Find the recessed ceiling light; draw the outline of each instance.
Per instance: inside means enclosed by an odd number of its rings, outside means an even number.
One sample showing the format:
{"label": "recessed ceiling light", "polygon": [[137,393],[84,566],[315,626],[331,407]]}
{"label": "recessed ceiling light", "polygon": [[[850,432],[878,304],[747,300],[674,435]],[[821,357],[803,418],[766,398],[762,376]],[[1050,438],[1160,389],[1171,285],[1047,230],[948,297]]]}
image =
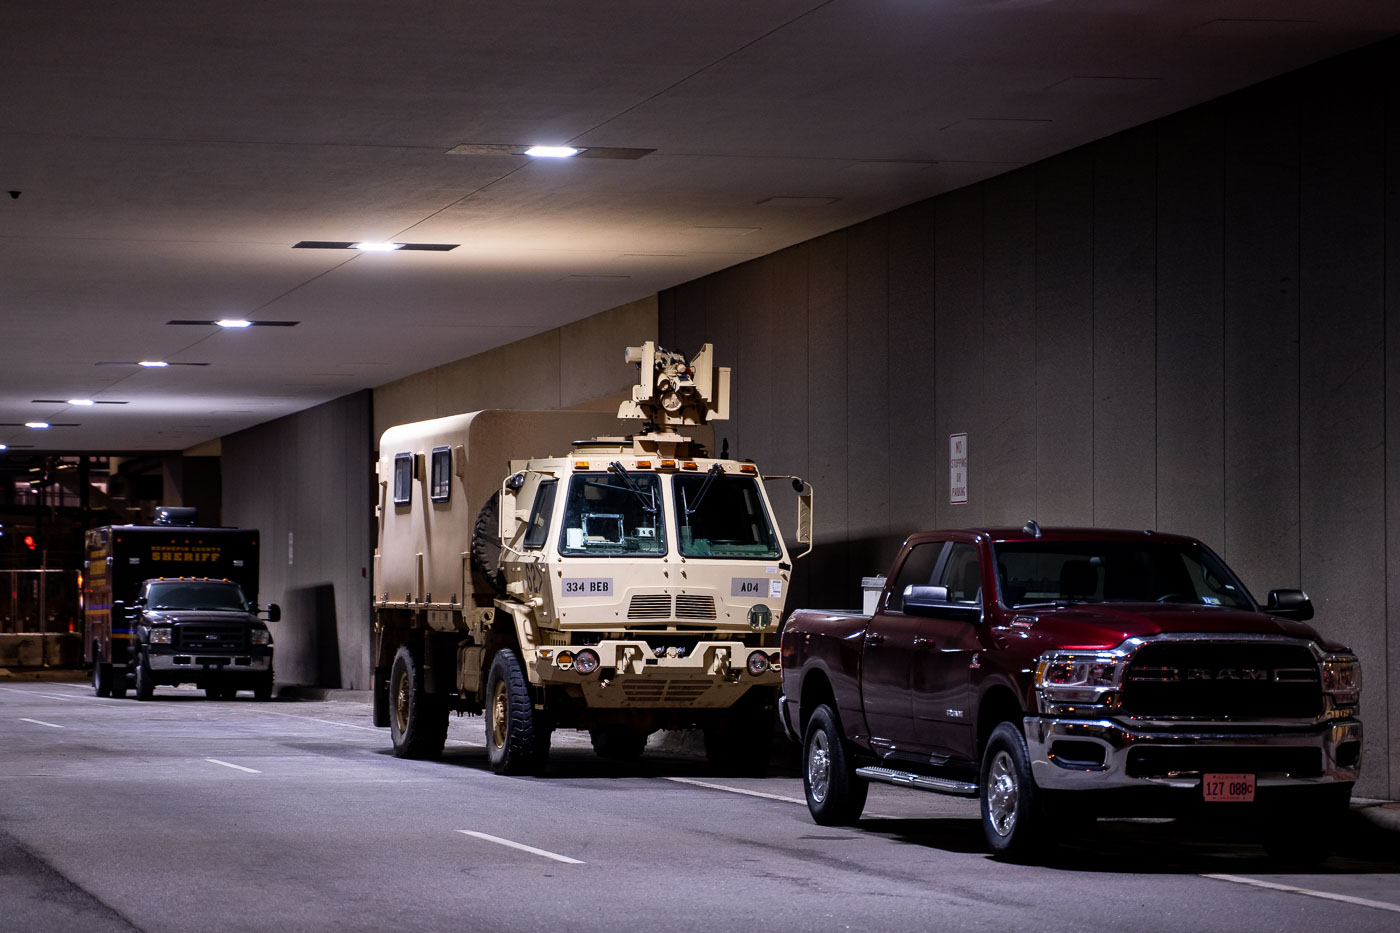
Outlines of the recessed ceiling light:
{"label": "recessed ceiling light", "polygon": [[96,405],[93,399],[82,399],[76,398],[66,400],[67,404],[86,407]]}
{"label": "recessed ceiling light", "polygon": [[167,325],[198,326],[215,326],[232,328],[255,327],[288,327],[297,325],[299,321],[271,320],[238,320],[180,319],[167,321]]}
{"label": "recessed ceiling light", "polygon": [[245,319],[221,319],[214,322],[217,326],[224,328],[229,328],[238,329],[250,327],[252,322]]}
{"label": "recessed ceiling light", "polygon": [[32,429],[46,429],[50,427],[50,423],[39,421],[24,422],[24,427]]}
{"label": "recessed ceiling light", "polygon": [[580,151],[577,147],[537,145],[526,148],[524,155],[541,158],[568,158],[578,155]]}
{"label": "recessed ceiling light", "polygon": [[137,362],[140,367],[154,368],[164,368],[168,366],[168,362],[162,361],[145,360]]}
{"label": "recessed ceiling light", "polygon": [[572,157],[589,159],[637,160],[655,152],[655,148],[613,147],[539,147],[524,145],[464,143],[447,150],[446,154],[457,156],[539,156],[544,154],[533,150],[542,149],[573,149]]}
{"label": "recessed ceiling light", "polygon": [[[353,241],[299,241],[291,248],[306,249],[365,249],[367,244]],[[379,247],[380,249],[400,251],[448,251],[456,248],[460,244],[420,243],[397,243]]]}
{"label": "recessed ceiling light", "polygon": [[363,251],[381,252],[394,251],[402,248],[404,244],[391,242],[383,242],[364,241],[353,243],[351,248]]}

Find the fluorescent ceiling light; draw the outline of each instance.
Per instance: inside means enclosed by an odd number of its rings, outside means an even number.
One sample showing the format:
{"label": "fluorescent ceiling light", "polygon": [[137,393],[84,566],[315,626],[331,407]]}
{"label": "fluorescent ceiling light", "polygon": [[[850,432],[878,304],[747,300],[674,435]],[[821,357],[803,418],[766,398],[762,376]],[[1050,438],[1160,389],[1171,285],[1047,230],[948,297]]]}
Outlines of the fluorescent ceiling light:
{"label": "fluorescent ceiling light", "polygon": [[245,319],[221,319],[214,322],[218,326],[222,328],[232,328],[236,329],[250,327],[252,322]]}
{"label": "fluorescent ceiling light", "polygon": [[32,429],[46,429],[50,427],[50,423],[39,421],[24,422],[24,427]]}
{"label": "fluorescent ceiling light", "polygon": [[567,146],[533,146],[525,150],[525,155],[533,157],[556,158],[566,158],[578,155],[580,150],[576,148]]}
{"label": "fluorescent ceiling light", "polygon": [[68,404],[76,406],[91,406],[95,405],[94,400],[88,399],[75,398],[66,400]]}
{"label": "fluorescent ceiling light", "polygon": [[169,365],[166,361],[160,361],[144,360],[137,362],[139,366],[150,368],[164,368]]}
{"label": "fluorescent ceiling light", "polygon": [[353,243],[352,248],[364,251],[393,251],[401,248],[403,244],[390,242],[372,242],[371,241]]}

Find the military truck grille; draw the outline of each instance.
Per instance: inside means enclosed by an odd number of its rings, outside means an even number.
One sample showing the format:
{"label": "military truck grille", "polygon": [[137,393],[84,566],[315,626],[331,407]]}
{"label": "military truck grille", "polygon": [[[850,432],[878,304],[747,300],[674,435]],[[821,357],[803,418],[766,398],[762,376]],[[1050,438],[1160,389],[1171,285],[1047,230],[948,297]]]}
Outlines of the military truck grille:
{"label": "military truck grille", "polygon": [[680,619],[716,619],[716,611],[713,597],[708,596],[678,595],[676,599],[676,617]]}
{"label": "military truck grille", "polygon": [[242,650],[245,646],[245,627],[237,624],[211,623],[183,623],[175,627],[174,647],[188,652],[230,650]]}
{"label": "military truck grille", "polygon": [[1124,711],[1132,716],[1252,719],[1313,718],[1323,710],[1318,666],[1310,651],[1302,645],[1211,642],[1163,643],[1146,645],[1137,652],[1125,674],[1122,697]]}
{"label": "military truck grille", "polygon": [[671,596],[663,594],[639,594],[633,596],[630,602],[627,617],[631,619],[667,619],[671,617]]}
{"label": "military truck grille", "polygon": [[622,684],[624,699],[630,703],[653,704],[691,703],[704,695],[710,686],[708,681],[630,682],[623,680]]}

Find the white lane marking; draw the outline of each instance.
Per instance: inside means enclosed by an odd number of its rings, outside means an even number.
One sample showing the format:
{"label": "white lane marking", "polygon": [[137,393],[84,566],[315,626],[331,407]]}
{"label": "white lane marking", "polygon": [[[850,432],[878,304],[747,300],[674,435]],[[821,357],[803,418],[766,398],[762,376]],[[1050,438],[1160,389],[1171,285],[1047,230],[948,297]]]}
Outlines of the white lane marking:
{"label": "white lane marking", "polygon": [[587,864],[582,861],[545,850],[484,833],[470,830],[456,830],[460,833],[473,837],[568,864]]}
{"label": "white lane marking", "polygon": [[213,758],[206,758],[205,761],[244,772],[254,774],[258,774],[263,772],[257,770]]}
{"label": "white lane marking", "polygon": [[56,728],[65,728],[64,726],[40,720],[29,718],[22,718],[18,721],[21,721],[46,726]]}
{"label": "white lane marking", "polygon": [[715,790],[797,804],[806,805],[806,800],[775,794],[738,788],[691,779],[679,777],[665,777],[666,780]]}
{"label": "white lane marking", "polygon": [[366,726],[358,724],[327,720],[272,710],[259,710],[263,713],[325,724],[370,731],[381,731],[378,727]]}
{"label": "white lane marking", "polygon": [[1302,888],[1263,880],[1225,874],[1205,874],[1200,877],[1228,882],[1259,887],[1289,893],[1336,901],[1354,905],[1400,913],[1400,905],[1328,892]]}

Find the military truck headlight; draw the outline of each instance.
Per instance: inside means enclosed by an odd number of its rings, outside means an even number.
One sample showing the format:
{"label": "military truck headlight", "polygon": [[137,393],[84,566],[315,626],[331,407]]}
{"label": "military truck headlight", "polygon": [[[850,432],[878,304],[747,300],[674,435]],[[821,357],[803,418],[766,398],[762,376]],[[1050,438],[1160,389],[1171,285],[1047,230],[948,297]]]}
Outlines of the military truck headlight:
{"label": "military truck headlight", "polygon": [[167,645],[172,643],[172,628],[168,626],[152,627],[149,632],[149,644],[163,644]]}
{"label": "military truck headlight", "polygon": [[1321,672],[1323,690],[1332,696],[1335,706],[1353,706],[1358,704],[1362,683],[1361,667],[1358,659],[1349,655],[1332,655],[1322,659]]}
{"label": "military truck headlight", "polygon": [[1036,667],[1035,686],[1044,698],[1051,703],[1097,703],[1109,692],[1118,688],[1126,661],[1124,654],[1116,651],[1103,652],[1051,651],[1041,656]]}
{"label": "military truck headlight", "polygon": [[578,673],[586,675],[594,673],[598,669],[600,662],[598,654],[594,651],[590,649],[583,649],[578,652],[574,660],[574,668]]}
{"label": "military truck headlight", "polygon": [[251,644],[259,646],[266,646],[272,644],[272,636],[270,631],[266,629],[253,629],[251,635]]}
{"label": "military truck headlight", "polygon": [[747,668],[750,674],[756,677],[766,673],[770,664],[768,656],[764,652],[758,651],[754,651],[748,656],[747,663]]}

